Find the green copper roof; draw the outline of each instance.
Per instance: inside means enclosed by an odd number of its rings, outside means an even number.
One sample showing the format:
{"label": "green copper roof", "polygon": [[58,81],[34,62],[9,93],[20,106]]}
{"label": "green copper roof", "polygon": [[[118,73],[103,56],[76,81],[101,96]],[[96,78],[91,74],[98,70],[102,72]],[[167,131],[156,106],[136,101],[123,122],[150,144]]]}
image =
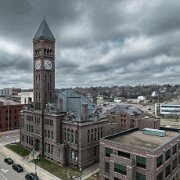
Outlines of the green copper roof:
{"label": "green copper roof", "polygon": [[45,19],[44,18],[36,33],[34,37],[34,39],[36,39],[42,37],[53,40],[55,40],[55,39],[47,23]]}

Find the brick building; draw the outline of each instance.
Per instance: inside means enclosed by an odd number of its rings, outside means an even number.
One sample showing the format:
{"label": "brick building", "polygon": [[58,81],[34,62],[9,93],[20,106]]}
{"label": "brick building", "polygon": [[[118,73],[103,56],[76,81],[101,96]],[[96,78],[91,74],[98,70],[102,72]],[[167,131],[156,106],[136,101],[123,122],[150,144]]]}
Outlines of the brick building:
{"label": "brick building", "polygon": [[106,113],[108,117],[109,122],[118,124],[118,127],[117,125],[119,132],[120,130],[122,131],[127,130],[133,128],[137,128],[141,129],[146,128],[150,128],[159,129],[160,127],[160,119],[155,117],[151,117],[145,116],[143,111],[142,111],[138,108],[128,105],[119,104],[108,110],[107,111]]}
{"label": "brick building", "polygon": [[135,128],[130,130],[113,135],[102,138],[100,144],[100,180],[172,180],[177,180],[180,176],[180,133],[170,130],[166,129],[166,135],[162,137],[144,134],[143,132],[137,128]]}
{"label": "brick building", "polygon": [[101,137],[111,134],[111,129],[115,125],[109,125],[107,119],[97,107],[87,98],[70,90],[55,92],[55,39],[44,18],[34,37],[33,42],[33,86],[34,102],[30,103],[23,108],[20,119],[21,119],[20,138],[21,143],[26,149],[35,150],[41,154],[41,156],[53,161],[59,164],[64,165],[74,166],[79,168],[83,168],[95,163],[95,162],[99,160],[99,142]]}
{"label": "brick building", "polygon": [[[24,105],[18,104],[16,105],[0,105],[0,131],[4,131],[18,129],[19,127],[19,113],[23,106]],[[9,117],[9,122],[8,120]]]}

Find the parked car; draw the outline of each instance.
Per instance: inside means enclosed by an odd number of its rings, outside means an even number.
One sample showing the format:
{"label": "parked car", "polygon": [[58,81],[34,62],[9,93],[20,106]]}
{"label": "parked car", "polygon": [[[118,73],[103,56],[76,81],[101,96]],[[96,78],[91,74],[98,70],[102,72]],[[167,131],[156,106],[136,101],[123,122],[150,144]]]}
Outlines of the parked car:
{"label": "parked car", "polygon": [[12,164],[12,168],[16,171],[18,172],[22,172],[23,170],[22,166],[18,164],[14,164],[13,166]]}
{"label": "parked car", "polygon": [[39,178],[36,174],[32,173],[29,173],[25,175],[25,179],[28,180],[39,180]]}
{"label": "parked car", "polygon": [[4,159],[4,163],[5,162],[8,164],[13,164],[13,160],[9,157],[8,157]]}

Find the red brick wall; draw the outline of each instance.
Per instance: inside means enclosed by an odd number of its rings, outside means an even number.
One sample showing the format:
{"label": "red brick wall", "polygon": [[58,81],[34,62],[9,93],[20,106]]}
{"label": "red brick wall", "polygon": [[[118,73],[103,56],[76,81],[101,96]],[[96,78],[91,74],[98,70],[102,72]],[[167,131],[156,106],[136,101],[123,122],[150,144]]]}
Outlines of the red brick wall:
{"label": "red brick wall", "polygon": [[[19,111],[22,109],[23,105],[19,104],[17,105],[9,105],[9,130],[18,129],[19,127]],[[0,131],[4,131],[8,130],[8,106],[6,105],[2,105],[4,106],[0,106]]]}

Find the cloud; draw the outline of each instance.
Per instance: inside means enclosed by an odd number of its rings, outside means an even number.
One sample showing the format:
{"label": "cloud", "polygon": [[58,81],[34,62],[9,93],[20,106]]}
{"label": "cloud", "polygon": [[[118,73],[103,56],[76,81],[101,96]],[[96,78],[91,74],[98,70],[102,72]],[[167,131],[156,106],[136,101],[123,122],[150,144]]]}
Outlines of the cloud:
{"label": "cloud", "polygon": [[180,18],[178,14],[180,7],[180,2],[177,0],[167,0],[165,4],[163,0],[154,0],[150,1],[142,0],[115,0],[111,1],[107,0],[101,0],[83,1],[79,0],[75,1],[67,0],[38,0],[21,0],[13,1],[7,0],[1,2],[0,11],[0,65],[1,77],[0,88],[16,86],[22,88],[27,87],[32,88],[32,64],[33,60],[32,51],[32,39],[44,15],[50,28],[56,39],[56,88],[79,86],[118,85],[129,84],[133,85],[138,84],[161,83],[180,83],[179,78],[180,74],[178,70],[180,53],[179,49],[180,45]]}

